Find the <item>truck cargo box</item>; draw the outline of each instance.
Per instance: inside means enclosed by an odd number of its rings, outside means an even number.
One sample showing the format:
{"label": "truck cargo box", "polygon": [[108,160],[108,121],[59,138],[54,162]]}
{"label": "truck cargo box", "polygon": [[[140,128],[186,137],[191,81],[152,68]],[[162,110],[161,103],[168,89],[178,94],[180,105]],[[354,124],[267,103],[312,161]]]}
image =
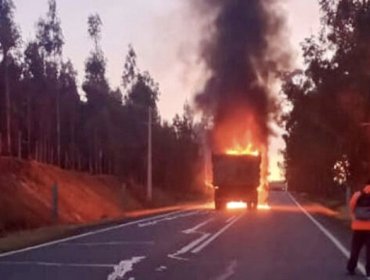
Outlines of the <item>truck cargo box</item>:
{"label": "truck cargo box", "polygon": [[260,183],[260,170],[261,160],[260,156],[242,155],[238,156],[222,154],[212,154],[213,184],[215,187],[215,205],[217,210],[225,207],[227,202],[234,201],[242,201],[248,203],[249,206],[253,207],[257,207],[258,197],[257,189]]}

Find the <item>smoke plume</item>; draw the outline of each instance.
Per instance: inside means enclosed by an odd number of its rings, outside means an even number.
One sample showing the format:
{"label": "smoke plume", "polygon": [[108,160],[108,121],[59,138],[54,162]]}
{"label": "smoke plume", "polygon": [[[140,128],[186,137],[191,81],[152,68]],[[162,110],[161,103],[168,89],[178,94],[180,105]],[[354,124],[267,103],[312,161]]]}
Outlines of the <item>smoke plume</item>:
{"label": "smoke plume", "polygon": [[283,40],[284,32],[284,18],[278,5],[275,0],[203,0],[193,1],[197,12],[204,17],[211,19],[208,31],[203,34],[206,39],[202,42],[200,55],[209,72],[209,77],[203,89],[195,97],[196,104],[203,113],[212,117],[214,126],[213,131],[215,149],[220,149],[227,145],[232,145],[235,141],[250,141],[259,148],[267,146],[268,137],[271,132],[269,126],[269,121],[276,108],[274,99],[270,93],[269,87],[276,77],[276,73],[290,62],[285,50],[287,43]]}

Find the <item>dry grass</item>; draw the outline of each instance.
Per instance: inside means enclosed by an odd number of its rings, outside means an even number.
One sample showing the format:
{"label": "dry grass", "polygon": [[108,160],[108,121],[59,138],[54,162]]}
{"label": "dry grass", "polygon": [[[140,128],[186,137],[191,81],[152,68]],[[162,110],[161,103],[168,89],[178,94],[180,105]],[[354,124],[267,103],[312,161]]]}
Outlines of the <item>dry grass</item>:
{"label": "dry grass", "polygon": [[7,158],[0,158],[0,235],[12,231],[38,228],[52,225],[52,185],[58,183],[59,195],[59,224],[79,224],[103,219],[120,217],[126,210],[141,209],[141,204],[128,192],[123,192],[122,186],[118,179],[112,176],[92,176],[88,174],[70,171],[66,171],[56,167],[35,162],[23,161]]}
{"label": "dry grass", "polygon": [[[130,191],[124,189],[118,179],[112,176],[94,176],[84,173],[63,170],[54,166],[39,163],[32,161],[23,161],[11,158],[0,157],[0,238],[0,252],[18,249],[75,234],[89,227],[98,227],[103,224],[118,223],[124,217],[129,218],[138,217],[189,207],[182,205],[171,207],[163,207],[167,205],[174,205],[174,199],[163,191],[157,189],[153,190],[154,201],[151,206],[158,209],[144,209],[144,205],[139,202]],[[52,186],[57,182],[59,189],[59,219],[57,227],[52,222]]]}
{"label": "dry grass", "polygon": [[46,227],[33,230],[29,230],[16,232],[6,237],[0,239],[0,252],[6,252],[11,250],[15,250],[26,247],[38,244],[57,239],[61,238],[69,234],[75,230],[77,226],[69,225],[65,225],[63,226]]}
{"label": "dry grass", "polygon": [[194,204],[187,204],[150,209],[143,209],[126,212],[123,217],[119,218],[102,220],[84,224],[74,225],[61,225],[45,227],[31,230],[26,230],[13,233],[0,239],[0,253],[19,249],[44,243],[46,242],[63,238],[77,234],[82,231],[93,230],[100,227],[121,223],[126,219],[131,219],[154,215],[182,209],[189,209],[210,208],[214,205],[203,204],[205,203],[198,204]]}

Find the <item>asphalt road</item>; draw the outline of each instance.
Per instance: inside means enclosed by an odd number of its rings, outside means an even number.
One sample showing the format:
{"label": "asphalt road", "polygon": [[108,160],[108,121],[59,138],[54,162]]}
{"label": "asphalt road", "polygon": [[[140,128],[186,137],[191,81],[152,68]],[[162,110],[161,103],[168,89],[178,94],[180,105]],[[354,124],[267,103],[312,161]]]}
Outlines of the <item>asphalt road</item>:
{"label": "asphalt road", "polygon": [[[216,212],[212,210],[200,209],[173,212],[139,220],[127,222],[117,226],[103,228],[74,237],[31,249],[0,256],[0,280],[32,280],[51,279],[72,280],[83,279],[96,280],[100,279],[115,280],[168,279],[172,280],[199,279],[222,280],[230,279],[309,280],[352,279],[345,275],[345,268],[348,240],[338,240],[335,233],[326,228],[315,215],[305,214],[287,192],[277,192],[270,195],[271,210],[267,211]],[[360,272],[353,279],[363,279]]]}

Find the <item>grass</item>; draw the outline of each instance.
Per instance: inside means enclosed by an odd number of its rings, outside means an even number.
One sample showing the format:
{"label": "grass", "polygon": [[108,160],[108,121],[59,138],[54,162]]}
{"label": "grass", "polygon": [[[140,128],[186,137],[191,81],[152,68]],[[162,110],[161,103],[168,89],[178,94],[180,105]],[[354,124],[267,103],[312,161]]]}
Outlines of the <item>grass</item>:
{"label": "grass", "polygon": [[58,225],[60,226],[45,227],[33,230],[26,230],[10,234],[10,235],[0,239],[0,252],[5,252],[19,249],[35,245],[57,239],[62,238],[70,234],[79,227],[78,226],[72,225]]}
{"label": "grass", "polygon": [[311,194],[303,193],[295,193],[295,196],[301,200],[302,202],[309,203],[316,203],[336,212],[335,218],[336,218],[342,221],[345,225],[349,226],[350,224],[351,218],[346,204],[345,199],[331,198],[324,198],[321,196]]}
{"label": "grass", "polygon": [[26,230],[10,233],[6,236],[0,239],[0,253],[16,250],[40,244],[78,234],[84,231],[92,230],[95,228],[99,228],[103,226],[107,226],[121,223],[126,220],[145,217],[149,216],[173,211],[181,209],[191,209],[203,207],[209,207],[203,203],[189,203],[187,204],[179,204],[172,206],[149,209],[144,209],[127,212],[120,218],[108,219],[104,219],[93,222],[81,224],[49,226],[31,230]]}

